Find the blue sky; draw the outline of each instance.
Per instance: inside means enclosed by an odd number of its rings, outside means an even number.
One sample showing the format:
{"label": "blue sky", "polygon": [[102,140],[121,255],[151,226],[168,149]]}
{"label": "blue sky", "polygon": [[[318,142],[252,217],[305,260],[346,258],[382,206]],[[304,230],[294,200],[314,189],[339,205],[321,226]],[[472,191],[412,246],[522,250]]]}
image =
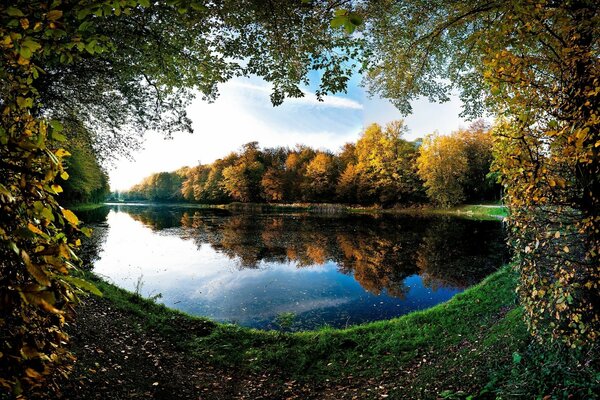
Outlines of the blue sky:
{"label": "blue sky", "polygon": [[[324,102],[319,102],[314,95],[314,88],[307,87],[305,98],[287,99],[282,106],[273,107],[269,100],[270,86],[260,78],[237,78],[220,86],[220,97],[213,103],[204,102],[199,98],[187,108],[195,130],[193,134],[178,134],[166,141],[158,132],[147,132],[143,149],[132,153],[130,160],[120,159],[109,171],[111,188],[119,190],[127,189],[152,173],[163,171],[172,171],[181,167],[209,163],[238,149],[247,142],[258,141],[262,147],[287,146],[293,147],[297,144],[305,144],[317,148],[335,151],[348,141],[356,141],[365,127],[374,122],[382,124],[403,117],[386,99],[370,98],[360,84],[360,76],[356,75],[351,80],[347,92],[326,97]],[[413,102],[413,114],[403,118],[409,129],[408,139],[414,139],[436,131],[444,135],[469,124],[460,118],[461,102],[454,96],[450,102],[443,104],[431,104],[425,98]]]}

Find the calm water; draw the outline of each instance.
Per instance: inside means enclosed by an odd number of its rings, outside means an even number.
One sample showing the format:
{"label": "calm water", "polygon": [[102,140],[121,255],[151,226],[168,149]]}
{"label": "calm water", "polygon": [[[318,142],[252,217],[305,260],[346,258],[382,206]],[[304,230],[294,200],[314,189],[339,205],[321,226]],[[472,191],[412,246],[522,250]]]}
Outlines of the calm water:
{"label": "calm water", "polygon": [[305,213],[271,214],[232,213],[227,211],[165,206],[108,206],[92,213],[79,213],[82,219],[96,225],[92,247],[94,271],[117,285],[149,297],[160,294],[158,301],[188,313],[257,328],[277,329],[276,316],[290,311],[295,314],[293,329],[309,329],[325,325],[340,327],[363,322],[391,318],[445,301],[495,270],[508,259],[501,222],[467,220],[458,218],[354,215],[323,216]]}

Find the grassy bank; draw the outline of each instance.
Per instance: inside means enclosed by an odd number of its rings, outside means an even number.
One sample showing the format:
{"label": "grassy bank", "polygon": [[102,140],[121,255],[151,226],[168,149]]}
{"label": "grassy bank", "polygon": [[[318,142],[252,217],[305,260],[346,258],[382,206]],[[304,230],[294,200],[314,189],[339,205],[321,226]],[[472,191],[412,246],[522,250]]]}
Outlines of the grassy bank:
{"label": "grassy bank", "polygon": [[541,367],[540,358],[544,354],[531,341],[522,320],[521,308],[517,306],[514,291],[516,280],[514,272],[506,266],[477,285],[456,296],[446,303],[392,320],[376,322],[341,330],[326,328],[315,331],[292,333],[254,330],[189,316],[140,297],[109,284],[92,275],[88,276],[104,293],[104,301],[136,323],[140,332],[154,332],[191,360],[202,360],[213,368],[236,371],[243,376],[268,376],[270,381],[282,387],[292,381],[290,388],[318,388],[323,396],[327,397],[328,390],[339,394],[338,398],[346,398],[340,393],[362,393],[365,397],[416,398],[463,398],[468,395],[505,396],[548,394],[559,396],[573,394],[589,397],[599,382],[592,369],[578,368],[558,356],[551,367]]}
{"label": "grassy bank", "polygon": [[103,203],[81,203],[83,204],[70,205],[64,206],[70,210],[75,212],[80,211],[88,211],[97,209],[105,206],[105,204]]}

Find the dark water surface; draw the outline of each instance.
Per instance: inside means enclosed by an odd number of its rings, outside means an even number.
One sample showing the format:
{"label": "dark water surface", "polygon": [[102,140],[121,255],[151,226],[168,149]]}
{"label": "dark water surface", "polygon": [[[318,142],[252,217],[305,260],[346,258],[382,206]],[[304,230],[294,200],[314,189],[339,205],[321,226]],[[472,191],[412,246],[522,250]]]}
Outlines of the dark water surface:
{"label": "dark water surface", "polygon": [[145,297],[161,294],[159,302],[188,313],[252,327],[270,329],[277,328],[276,318],[283,313],[295,313],[293,329],[309,329],[326,325],[341,327],[368,321],[391,318],[443,302],[490,274],[508,260],[503,227],[500,221],[478,221],[446,217],[416,217],[388,215],[318,215],[306,213],[237,213],[216,209],[200,209],[181,206],[112,205],[93,212],[79,213],[81,219],[96,226],[94,271],[120,287],[139,292]]}

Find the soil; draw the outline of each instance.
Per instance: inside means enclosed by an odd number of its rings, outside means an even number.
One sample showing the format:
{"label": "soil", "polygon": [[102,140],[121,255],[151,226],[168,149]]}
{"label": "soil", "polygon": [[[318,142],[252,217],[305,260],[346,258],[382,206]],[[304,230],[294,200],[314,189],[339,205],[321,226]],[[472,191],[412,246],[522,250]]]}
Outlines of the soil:
{"label": "soil", "polygon": [[371,380],[361,381],[349,376],[341,382],[302,383],[272,374],[252,374],[237,366],[226,369],[214,366],[210,361],[191,357],[164,338],[160,333],[144,330],[136,317],[115,309],[106,299],[89,297],[79,308],[75,321],[69,326],[70,345],[77,358],[69,379],[61,383],[64,399],[306,399],[347,399],[386,398],[390,389],[395,389],[398,381],[387,372],[380,381]]}

